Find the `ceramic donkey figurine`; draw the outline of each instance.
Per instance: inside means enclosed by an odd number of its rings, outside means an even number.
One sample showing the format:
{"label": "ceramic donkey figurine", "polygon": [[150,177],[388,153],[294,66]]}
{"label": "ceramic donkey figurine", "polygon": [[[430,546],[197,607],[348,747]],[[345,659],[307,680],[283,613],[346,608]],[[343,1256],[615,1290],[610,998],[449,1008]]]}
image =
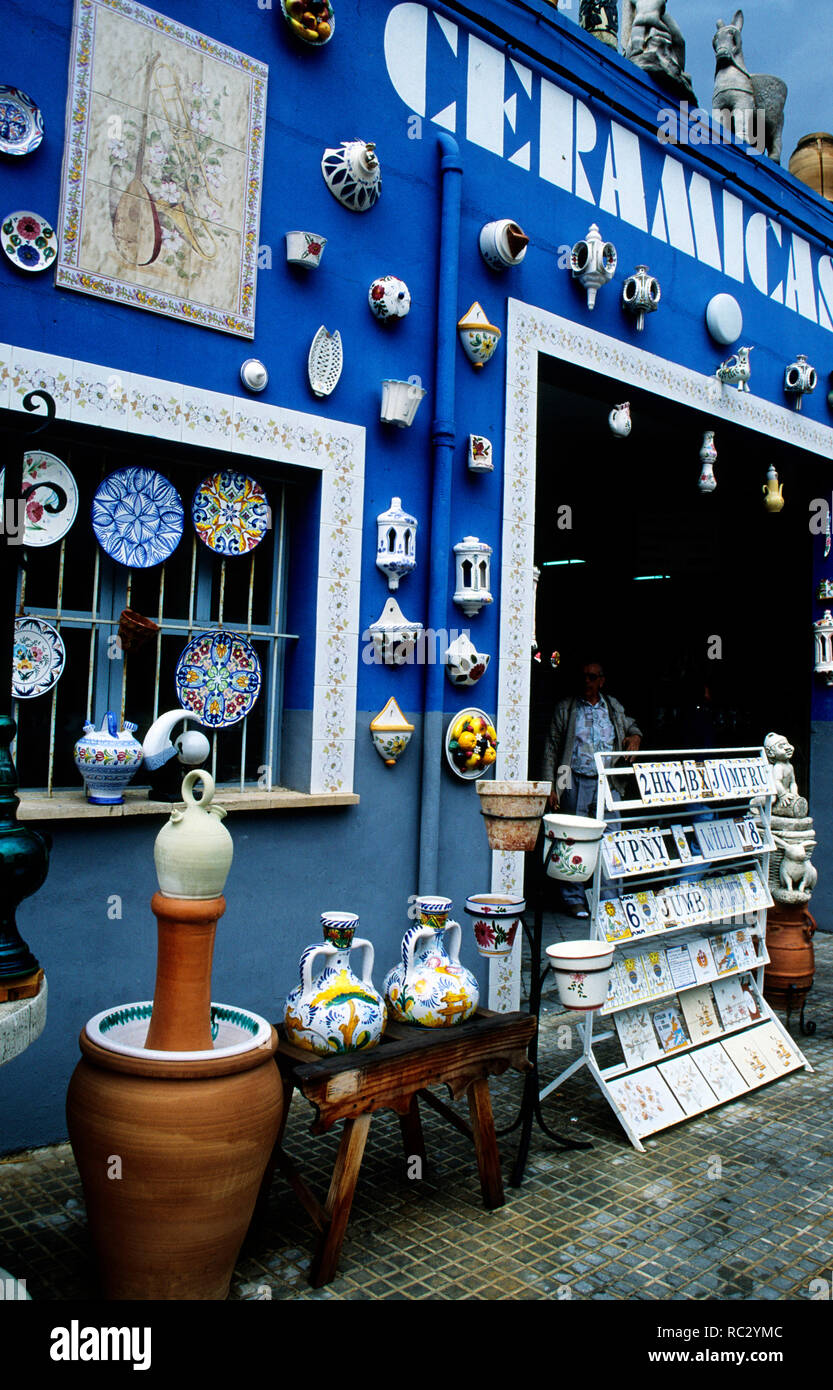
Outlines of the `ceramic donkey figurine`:
{"label": "ceramic donkey figurine", "polygon": [[741,33],[744,21],[743,10],[737,10],[728,25],[721,18],[717,21],[713,44],[716,56],[715,83],[712,106],[715,112],[726,113],[719,119],[739,137],[761,149],[760,112],[764,113],[763,141],[767,153],[774,162],[780,163],[784,114],[787,86],[781,79],[770,75],[749,73],[743,57]]}

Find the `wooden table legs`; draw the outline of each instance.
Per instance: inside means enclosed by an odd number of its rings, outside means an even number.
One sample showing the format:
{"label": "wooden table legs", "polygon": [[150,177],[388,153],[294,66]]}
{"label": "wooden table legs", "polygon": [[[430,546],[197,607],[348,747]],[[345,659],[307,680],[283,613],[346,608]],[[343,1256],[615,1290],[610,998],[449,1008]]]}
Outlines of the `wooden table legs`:
{"label": "wooden table legs", "polygon": [[472,1083],[467,1092],[472,1131],[484,1204],[487,1210],[493,1210],[503,1205],[505,1200],[498,1148],[489,1089],[488,1080],[482,1079]]}
{"label": "wooden table legs", "polygon": [[343,1132],[325,1206],[325,1223],[320,1236],[311,1268],[310,1282],[316,1289],[328,1283],[334,1276],[347,1226],[372,1115],[366,1114],[353,1119],[343,1121]]}

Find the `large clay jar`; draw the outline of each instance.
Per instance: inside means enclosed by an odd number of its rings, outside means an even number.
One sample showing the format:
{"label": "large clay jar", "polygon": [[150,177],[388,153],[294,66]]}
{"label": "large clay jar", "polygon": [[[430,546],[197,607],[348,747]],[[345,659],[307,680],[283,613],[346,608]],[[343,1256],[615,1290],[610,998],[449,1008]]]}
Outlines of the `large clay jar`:
{"label": "large clay jar", "polygon": [[815,963],[812,939],[816,929],[815,920],[803,904],[776,904],[767,911],[766,944],[769,961],[764,972],[764,997],[776,1008],[783,1010],[801,1009],[814,981]]}
{"label": "large clay jar", "polygon": [[[371,1048],[379,1042],[387,1022],[385,1002],[372,984],[373,948],[370,942],[354,935],[359,919],[354,913],[328,912],[320,916],[325,941],[306,947],[300,959],[300,985],[287,997],[284,1019],[288,1041],[320,1056]],[[351,950],[364,952],[361,978],[354,972],[351,964]],[[328,958],[325,967],[313,978],[313,961],[323,955]]]}
{"label": "large clay jar", "polygon": [[460,923],[448,920],[452,904],[450,899],[433,896],[416,898],[417,921],[403,937],[401,963],[388,972],[384,984],[385,996],[390,1009],[399,1020],[436,1028],[462,1023],[476,1011],[479,1001],[477,978],[459,962],[461,932]]}

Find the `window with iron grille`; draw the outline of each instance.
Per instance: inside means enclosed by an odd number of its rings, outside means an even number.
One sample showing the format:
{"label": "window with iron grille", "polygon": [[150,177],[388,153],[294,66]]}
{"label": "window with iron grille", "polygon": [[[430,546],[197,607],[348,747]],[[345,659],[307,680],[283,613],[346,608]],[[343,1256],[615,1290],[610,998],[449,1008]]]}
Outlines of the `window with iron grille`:
{"label": "window with iron grille", "polygon": [[[72,752],[88,718],[98,729],[108,709],[136,725],[140,741],[158,714],[179,706],[173,674],[181,652],[192,636],[221,628],[247,636],[260,658],[264,682],[251,712],[235,726],[209,733],[212,751],[206,765],[219,784],[272,786],[280,783],[280,739],[284,667],[288,635],[285,626],[289,515],[294,481],[259,459],[250,467],[244,457],[146,439],[94,432],[63,424],[38,440],[38,446],[62,459],[71,470],[79,490],[78,515],[66,536],[53,546],[23,549],[16,613],[45,619],[58,629],[66,650],[65,670],[51,691],[41,697],[16,701],[14,715],[18,728],[15,754],[21,789],[81,787]],[[110,559],[97,542],[90,520],[93,495],[105,476],[127,466],[153,467],[177,488],[185,513],[182,540],[164,563],[147,569],[128,568]],[[263,540],[247,555],[223,558],[199,540],[191,520],[191,499],[202,478],[230,467],[252,474],[266,491],[271,523]],[[152,620],[159,629],[139,650],[122,651],[118,638],[119,615],[126,607]],[[131,786],[142,786],[141,768]]]}

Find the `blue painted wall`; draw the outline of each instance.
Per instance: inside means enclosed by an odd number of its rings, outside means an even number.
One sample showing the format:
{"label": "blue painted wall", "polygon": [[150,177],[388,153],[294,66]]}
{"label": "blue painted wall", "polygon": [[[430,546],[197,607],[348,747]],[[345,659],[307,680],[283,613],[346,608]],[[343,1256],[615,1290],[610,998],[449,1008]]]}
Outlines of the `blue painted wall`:
{"label": "blue painted wall", "polygon": [[[503,330],[510,295],[710,375],[723,355],[706,332],[703,306],[717,292],[734,293],[744,309],[744,342],[755,343],[753,392],[783,405],[783,368],[799,351],[808,354],[824,383],[833,340],[833,209],[762,156],[721,146],[671,148],[656,140],[658,113],[668,102],[635,68],[582,34],[541,0],[522,6],[484,0],[468,29],[452,5],[427,5],[425,80],[420,77],[418,43],[405,64],[395,25],[409,15],[419,36],[422,7],[338,0],[335,39],[315,52],[297,44],[275,8],[207,0],[166,0],[163,12],[270,64],[261,239],[256,332],[253,342],[54,288],[51,275],[26,276],[0,263],[0,340],[239,395],[239,366],[248,354],[262,358],[271,373],[264,401],[364,426],[367,436],[361,622],[377,618],[389,590],[374,562],[376,516],[396,494],[419,519],[418,568],[398,591],[405,614],[439,630],[468,625],[453,604],[453,556],[448,556],[447,606],[427,613],[431,456],[440,203],[436,115],[456,102],[456,132],[464,167],[459,301],[441,306],[447,331],[475,299]],[[377,945],[377,981],[394,960],[416,878],[420,792],[419,733],[396,771],[387,770],[372,750],[365,726],[392,693],[416,724],[424,707],[424,669],[411,665],[395,672],[359,661],[356,809],[233,818],[236,858],[218,942],[214,996],[274,1015],[294,978],[298,952],[315,935],[318,911],[352,907]],[[80,1025],[99,1008],[151,993],[155,943],[150,909],[154,820],[121,824],[56,825],[52,868],[44,889],[20,909],[21,927],[50,974],[50,1021],[44,1038],[0,1077],[0,1150],[48,1141],[63,1134],[62,1099]],[[458,438],[452,497],[452,537],[475,534],[493,545],[493,606],[469,623],[477,646],[496,655],[475,693],[476,704],[494,710],[497,699],[505,357],[502,350],[480,373],[458,351],[455,419]],[[30,159],[0,161],[0,211],[26,207],[57,219],[72,14],[70,0],[5,0],[3,79],[30,92],[43,107],[47,138]],[[664,241],[652,235],[667,156],[711,183],[720,265],[728,243],[731,275],[683,250],[685,227]],[[448,776],[441,787],[442,884],[461,910],[465,894],[488,887],[489,861],[473,788]],[[327,191],[318,167],[325,148],[356,137],[375,141],[383,172],[383,197],[370,213],[358,216],[341,207]],[[594,220],[619,249],[617,283],[601,291],[593,314],[565,266],[565,253]],[[522,265],[502,276],[489,271],[477,251],[480,226],[499,216],[518,220],[533,243]],[[334,394],[319,402],[307,387],[306,361],[310,340],[321,323],[343,335],[346,367]],[[639,336],[620,308],[621,278],[643,261],[662,284],[663,304]],[[410,430],[379,424],[381,380],[413,376],[429,389]],[[410,315],[389,327],[376,323],[367,306],[368,285],[384,272],[404,277],[413,296]],[[292,658],[287,685],[287,725],[301,728],[311,706],[311,643]],[[329,238],[319,271],[299,272],[285,265],[284,233],[302,227]],[[470,431],[493,438],[496,472],[475,477],[465,470],[465,446]],[[312,632],[315,593],[294,585],[291,630]],[[742,241],[724,237],[723,189],[744,203]],[[584,103],[596,136],[579,131],[579,153],[566,133],[579,108],[566,98]],[[634,134],[644,186],[645,227],[632,197]],[[803,404],[807,418],[833,425],[823,388]],[[117,892],[126,904],[121,922],[106,919],[106,899]],[[450,713],[469,701],[444,683],[443,708]],[[833,719],[832,696],[813,706],[817,726]],[[830,763],[826,752],[813,771],[820,780]],[[811,279],[800,280],[805,243]],[[833,813],[826,805],[819,828],[830,827]]]}

